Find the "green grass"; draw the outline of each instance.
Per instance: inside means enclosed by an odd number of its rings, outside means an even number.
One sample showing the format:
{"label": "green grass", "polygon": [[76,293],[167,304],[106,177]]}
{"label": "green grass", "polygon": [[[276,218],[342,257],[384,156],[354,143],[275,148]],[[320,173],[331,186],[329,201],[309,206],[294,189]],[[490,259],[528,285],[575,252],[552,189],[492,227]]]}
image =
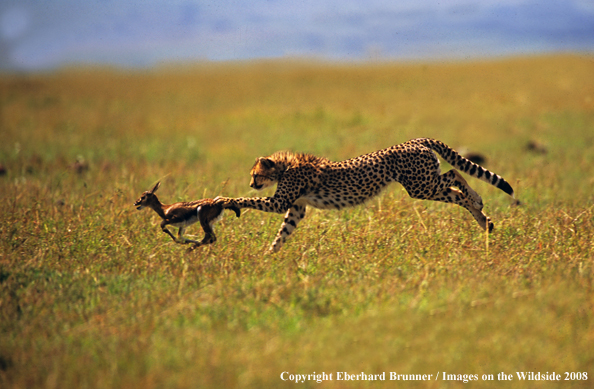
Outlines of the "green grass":
{"label": "green grass", "polygon": [[[513,374],[512,387],[534,387],[533,383],[519,383],[515,372],[587,372],[588,380],[541,384],[536,387],[590,387],[594,376],[594,131],[594,66],[590,57],[564,56],[509,59],[478,63],[339,65],[279,61],[213,65],[145,72],[70,69],[52,74],[0,76],[0,162],[7,170],[0,183],[0,388],[98,388],[293,387],[279,377],[286,371],[292,374],[333,373],[333,381],[301,383],[302,387],[384,387],[397,385],[439,388],[466,385],[498,388],[511,385],[497,380],[498,373]],[[450,205],[412,200],[397,183],[363,206],[341,211],[311,210],[279,254],[266,255],[283,217],[247,210],[238,220],[230,211],[216,228],[218,243],[189,253],[160,231],[154,212],[138,212],[131,204],[145,190],[161,179],[160,198],[165,202],[224,196],[259,196],[248,188],[249,170],[255,158],[282,149],[316,153],[338,161],[422,136],[428,136],[487,155],[486,167],[509,180],[522,204],[516,208],[502,191],[472,178],[467,181],[484,197],[485,211],[495,222],[495,231],[487,238],[467,211]],[[477,374],[480,382],[462,383],[440,379],[422,382],[336,381],[337,372],[377,374]],[[530,140],[546,145],[546,154],[525,149]],[[75,170],[77,160],[89,169]],[[494,381],[482,381],[482,375],[493,375]],[[187,233],[203,234],[195,225]]]}

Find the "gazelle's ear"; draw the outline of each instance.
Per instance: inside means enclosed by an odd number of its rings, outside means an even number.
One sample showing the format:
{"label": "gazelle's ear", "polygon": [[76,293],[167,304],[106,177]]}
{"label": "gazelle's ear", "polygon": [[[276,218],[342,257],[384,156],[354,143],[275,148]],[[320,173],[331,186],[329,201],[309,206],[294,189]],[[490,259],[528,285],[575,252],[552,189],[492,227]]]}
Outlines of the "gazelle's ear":
{"label": "gazelle's ear", "polygon": [[150,192],[151,193],[153,193],[153,195],[160,186],[160,181],[156,183],[156,184]]}

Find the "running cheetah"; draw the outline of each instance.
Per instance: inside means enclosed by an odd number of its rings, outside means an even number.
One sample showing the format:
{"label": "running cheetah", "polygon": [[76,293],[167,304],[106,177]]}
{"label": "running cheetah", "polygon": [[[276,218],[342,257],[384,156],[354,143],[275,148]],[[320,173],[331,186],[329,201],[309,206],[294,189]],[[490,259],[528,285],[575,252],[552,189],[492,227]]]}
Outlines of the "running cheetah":
{"label": "running cheetah", "polygon": [[482,229],[493,230],[493,222],[482,212],[483,204],[481,196],[469,186],[458,170],[453,169],[442,175],[436,153],[457,169],[491,184],[513,197],[514,192],[509,183],[499,176],[466,159],[441,141],[427,138],[419,138],[381,150],[344,161],[335,162],[308,154],[277,152],[267,157],[258,158],[251,170],[251,187],[259,190],[277,183],[277,188],[273,197],[255,198],[216,198],[214,202],[226,208],[251,208],[267,212],[286,213],[280,229],[270,248],[271,252],[277,252],[305,215],[306,206],[322,209],[340,209],[360,204],[377,195],[391,182],[400,182],[412,198],[438,201],[457,204],[467,209],[474,217]]}

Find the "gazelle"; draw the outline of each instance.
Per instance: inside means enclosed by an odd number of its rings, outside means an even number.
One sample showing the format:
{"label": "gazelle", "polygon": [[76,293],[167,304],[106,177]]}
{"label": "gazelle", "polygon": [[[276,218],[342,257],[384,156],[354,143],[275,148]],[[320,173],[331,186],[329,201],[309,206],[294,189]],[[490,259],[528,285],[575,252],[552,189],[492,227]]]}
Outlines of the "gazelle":
{"label": "gazelle", "polygon": [[[212,244],[217,240],[213,230],[213,225],[222,218],[223,207],[217,204],[211,199],[205,199],[188,202],[179,202],[169,205],[160,202],[155,193],[160,186],[160,181],[149,191],[145,191],[141,196],[134,204],[139,211],[145,207],[153,209],[163,220],[160,225],[161,229],[171,237],[176,243],[185,244],[194,243],[193,248],[207,244]],[[185,228],[199,221],[205,233],[204,237],[201,242],[183,237]],[[177,239],[166,226],[171,225],[179,228]],[[235,212],[237,217],[240,217],[240,209],[235,207],[229,207]]]}

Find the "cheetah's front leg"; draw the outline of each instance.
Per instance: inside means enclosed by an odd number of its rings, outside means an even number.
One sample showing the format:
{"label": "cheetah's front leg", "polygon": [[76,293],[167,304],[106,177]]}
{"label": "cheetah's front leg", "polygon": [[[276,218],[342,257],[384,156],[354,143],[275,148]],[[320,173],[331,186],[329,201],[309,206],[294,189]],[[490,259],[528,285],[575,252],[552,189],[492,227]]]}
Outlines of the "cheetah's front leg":
{"label": "cheetah's front leg", "polygon": [[305,216],[306,206],[302,205],[293,205],[287,212],[285,215],[285,218],[277,235],[275,239],[270,247],[269,252],[275,253],[278,252],[290,234],[296,229],[297,225]]}

